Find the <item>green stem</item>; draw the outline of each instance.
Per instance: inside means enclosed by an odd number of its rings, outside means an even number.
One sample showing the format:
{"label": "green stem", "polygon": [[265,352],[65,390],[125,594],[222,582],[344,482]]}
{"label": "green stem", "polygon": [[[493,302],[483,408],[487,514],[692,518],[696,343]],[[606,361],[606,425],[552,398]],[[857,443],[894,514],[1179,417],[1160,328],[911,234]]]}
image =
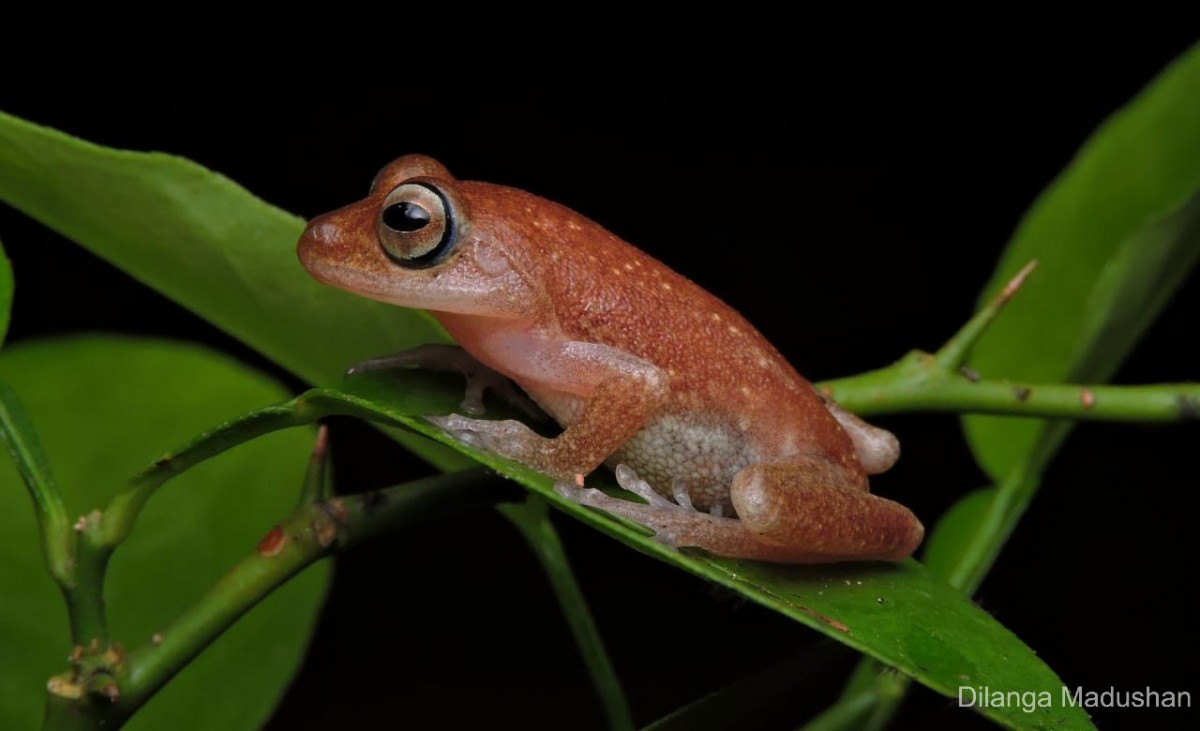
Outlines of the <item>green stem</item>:
{"label": "green stem", "polygon": [[70,591],[73,583],[76,538],[58,487],[32,425],[16,394],[7,384],[0,382],[0,437],[14,462],[33,501],[42,541],[42,550],[50,573],[64,592]]}
{"label": "green stem", "polygon": [[348,415],[389,424],[393,422],[366,408],[353,397],[323,388],[314,388],[289,401],[248,413],[200,435],[174,452],[163,455],[137,474],[112,500],[103,520],[102,543],[115,547],[127,537],[145,504],[160,486],[175,476],[206,460],[245,442],[275,431],[305,425],[330,415]]}
{"label": "green stem", "polygon": [[1039,482],[1038,473],[1027,464],[1022,464],[1011,472],[999,487],[995,488],[992,504],[979,528],[968,540],[954,565],[946,575],[947,581],[968,596],[974,593],[987,575],[1007,540],[1022,516]]}
{"label": "green stem", "polygon": [[63,590],[67,605],[72,636],[74,645],[85,647],[103,647],[108,641],[108,631],[104,587],[107,565],[112,552],[111,548],[97,544],[91,537],[85,534],[78,542],[78,556],[72,585]]}
{"label": "green stem", "polygon": [[331,497],[331,481],[328,474],[328,452],[329,430],[327,425],[322,424],[319,428],[306,473],[299,501],[299,506],[320,501]]}
{"label": "green stem", "polygon": [[237,445],[271,432],[311,422],[321,415],[311,415],[302,406],[303,396],[288,402],[261,409],[219,426],[199,436],[174,453],[165,454],[137,475],[115,496],[104,514],[103,527],[103,543],[115,547],[127,537],[143,507],[160,485],[190,468]]}
{"label": "green stem", "polygon": [[860,660],[838,700],[804,727],[802,731],[849,729],[856,731],[882,731],[890,722],[904,699],[913,679],[895,671],[888,666],[870,657],[865,657]]}
{"label": "green stem", "polygon": [[873,691],[867,691],[841,700],[804,725],[801,731],[862,731],[864,720],[880,696]]}
{"label": "green stem", "polygon": [[524,503],[502,505],[499,509],[520,531],[545,571],[604,706],[611,728],[621,731],[634,728],[632,714],[585,599],[570,566],[564,549],[548,514],[548,505],[543,499],[531,494]]}
{"label": "green stem", "polygon": [[365,494],[335,498],[299,506],[285,520],[270,529],[253,553],[237,564],[204,595],[154,637],[152,641],[127,653],[116,677],[120,690],[119,698],[108,706],[104,718],[115,725],[129,717],[169,680],[221,634],[271,592],[312,563],[336,551],[344,550],[379,534],[392,531],[438,516],[472,507],[492,504],[507,496],[490,472],[481,468],[421,480]]}
{"label": "green stem", "polygon": [[[50,468],[35,431],[16,394],[6,384],[0,383],[0,434],[33,500],[42,540],[43,553],[50,572],[66,600],[73,644],[79,646],[102,645],[107,642],[107,625],[103,595],[104,576],[110,551],[91,540],[87,519],[81,519],[77,526],[71,523],[57,483]],[[100,517],[97,512],[92,519],[92,523]]]}
{"label": "green stem", "polygon": [[1172,384],[1129,386],[1084,386],[1061,384],[1023,384],[998,381],[973,380],[958,373],[947,374],[931,370],[925,378],[885,381],[860,376],[823,383],[842,407],[864,416],[908,412],[984,413],[1020,416],[1063,418],[1080,421],[1165,422],[1200,418],[1200,384]]}
{"label": "green stem", "polygon": [[953,336],[939,349],[936,358],[938,368],[945,372],[951,372],[960,368],[966,361],[971,349],[1008,302],[1016,295],[1028,276],[1037,266],[1037,260],[1032,260],[1027,264]]}
{"label": "green stem", "polygon": [[99,699],[90,700],[65,697],[49,693],[43,720],[43,729],[53,729],[53,731],[94,731],[101,726],[96,715],[104,711],[102,704],[106,702]]}

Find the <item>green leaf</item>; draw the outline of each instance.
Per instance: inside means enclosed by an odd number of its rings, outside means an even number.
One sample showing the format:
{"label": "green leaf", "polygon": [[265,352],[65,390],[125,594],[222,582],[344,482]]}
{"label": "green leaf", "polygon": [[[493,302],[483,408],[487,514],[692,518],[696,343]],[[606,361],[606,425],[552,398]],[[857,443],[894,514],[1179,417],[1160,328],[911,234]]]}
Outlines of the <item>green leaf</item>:
{"label": "green leaf", "polygon": [[[1085,144],[1070,165],[1031,208],[1002,257],[994,277],[980,297],[985,302],[1025,263],[1035,258],[1040,262],[1021,290],[978,342],[970,360],[971,368],[987,377],[1039,382],[1100,382],[1110,377],[1200,258],[1200,135],[1200,45],[1167,67],[1142,93],[1102,125]],[[978,461],[999,487],[988,491],[987,510],[980,509],[981,498],[968,495],[974,506],[953,508],[932,530],[925,556],[929,564],[944,570],[949,581],[970,593],[982,580],[1039,487],[1041,471],[1072,428],[1070,422],[969,415],[963,419],[967,439]]]}
{"label": "green leaf", "polygon": [[[279,386],[228,359],[195,347],[158,341],[102,337],[79,337],[20,344],[0,353],[0,376],[21,394],[57,476],[70,515],[77,516],[103,506],[124,481],[152,458],[209,424],[286,394]],[[266,437],[201,465],[174,480],[149,503],[129,541],[117,550],[110,568],[107,595],[112,637],[127,648],[143,643],[204,591],[292,508],[307,466],[311,431],[295,430]],[[257,728],[265,720],[300,663],[328,578],[329,566],[316,565],[264,601],[187,668],[133,718],[128,728]],[[42,716],[47,677],[66,669],[70,645],[64,601],[41,564],[35,520],[16,471],[5,461],[0,470],[0,597],[0,728],[36,728]]]}
{"label": "green leaf", "polygon": [[989,516],[993,513],[998,491],[994,488],[985,488],[971,492],[959,499],[939,521],[937,529],[928,537],[924,546],[923,562],[927,569],[947,579],[955,575],[962,561],[963,547],[967,545],[973,536],[980,535]]}
{"label": "green leaf", "polygon": [[[235,183],[191,161],[166,154],[131,152],[106,148],[0,113],[0,199],[51,227],[222,328],[311,383],[330,382],[350,365],[370,357],[445,339],[444,333],[426,313],[377,303],[316,283],[300,266],[294,252],[304,221],[259,199]],[[411,438],[407,445],[445,469],[468,464],[456,456]]]}
{"label": "green leaf", "polygon": [[4,343],[11,317],[11,311],[14,289],[14,282],[11,264],[4,251],[2,244],[0,244],[0,344]]}
{"label": "green leaf", "polygon": [[[1104,123],[1084,145],[1070,165],[1038,199],[1019,226],[981,297],[984,302],[1022,266],[1035,258],[1040,263],[1023,288],[975,346],[969,366],[986,377],[1041,382],[1096,382],[1108,379],[1195,264],[1200,250],[1200,45],[1167,67],[1142,93]],[[973,416],[963,419],[968,439],[980,464],[998,485],[1022,462],[1038,472],[1067,432],[1042,420]]]}
{"label": "green leaf", "polygon": [[[1099,382],[1109,378],[1196,263],[1200,250],[1200,136],[1200,46],[1196,46],[1167,68],[1144,91],[1098,129],[1025,216],[979,300],[985,304],[1022,267],[1035,258],[1040,264],[974,348],[969,366],[986,377],[1038,382]],[[979,464],[999,485],[970,493],[958,501],[929,533],[923,555],[927,567],[969,594],[974,593],[1039,487],[1041,471],[1070,431],[1071,423],[1009,417],[969,416],[962,419],[968,442]],[[898,706],[896,701],[879,700],[875,717],[886,721]],[[875,671],[869,661],[859,665],[858,680]]]}
{"label": "green leaf", "polygon": [[[963,684],[1049,691],[1056,705],[1027,714],[1018,708],[988,707],[979,711],[1006,725],[1027,728],[1092,728],[1083,709],[1059,706],[1062,683],[1042,661],[1014,635],[943,580],[911,560],[895,564],[843,564],[801,567],[733,560],[674,550],[653,540],[644,529],[563,499],[553,491],[552,480],[523,466],[459,444],[428,424],[420,415],[455,411],[461,398],[461,379],[422,372],[405,371],[364,374],[347,378],[335,388],[313,389],[287,404],[265,408],[239,419],[256,427],[242,430],[236,423],[222,425],[188,448],[204,453],[207,439],[224,439],[234,433],[260,433],[267,423],[281,429],[297,423],[297,416],[310,420],[333,414],[351,415],[416,430],[459,450],[527,488],[556,507],[645,554],[723,586],[898,669],[938,692],[952,697]],[[617,490],[611,481],[593,474],[596,485],[608,490]]]}

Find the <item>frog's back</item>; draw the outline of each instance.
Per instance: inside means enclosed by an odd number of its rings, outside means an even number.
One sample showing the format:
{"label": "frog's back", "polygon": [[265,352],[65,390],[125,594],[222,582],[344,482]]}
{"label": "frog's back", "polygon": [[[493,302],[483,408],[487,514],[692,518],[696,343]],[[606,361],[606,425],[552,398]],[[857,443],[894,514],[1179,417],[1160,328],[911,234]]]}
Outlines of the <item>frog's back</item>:
{"label": "frog's back", "polygon": [[[539,310],[553,313],[557,326],[568,338],[610,345],[652,362],[668,374],[670,395],[641,438],[654,437],[654,442],[673,441],[670,434],[654,435],[653,430],[709,430],[720,449],[733,449],[743,456],[738,462],[782,461],[797,454],[821,454],[861,475],[853,444],[810,385],[749,322],[732,308],[675,271],[576,212],[523,191],[474,182],[489,189],[483,199],[502,202],[503,211],[474,211],[475,216],[495,217],[492,227],[515,227],[508,240],[529,242],[516,264],[547,298]],[[512,215],[513,211],[529,213],[525,217]]]}

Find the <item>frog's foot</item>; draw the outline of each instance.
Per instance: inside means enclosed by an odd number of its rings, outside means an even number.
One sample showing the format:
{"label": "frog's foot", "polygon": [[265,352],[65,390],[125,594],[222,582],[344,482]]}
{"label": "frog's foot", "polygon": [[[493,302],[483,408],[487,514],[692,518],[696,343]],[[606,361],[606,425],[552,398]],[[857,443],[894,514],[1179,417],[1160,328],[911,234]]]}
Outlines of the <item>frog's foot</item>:
{"label": "frog's foot", "polygon": [[405,368],[422,368],[436,371],[460,373],[466,380],[466,391],[460,407],[464,413],[475,416],[485,414],[483,399],[485,391],[489,391],[505,403],[531,418],[545,420],[545,414],[507,378],[482,364],[460,347],[446,344],[426,344],[406,351],[363,361],[352,366],[346,373],[354,374],[372,371]]}
{"label": "frog's foot", "polygon": [[560,496],[583,505],[600,509],[642,525],[653,530],[655,539],[662,543],[673,547],[686,546],[702,546],[712,542],[703,537],[715,533],[744,533],[737,520],[697,511],[692,505],[686,490],[680,482],[674,483],[672,491],[677,502],[673,502],[660,494],[626,465],[620,464],[614,469],[617,482],[623,489],[642,498],[647,504],[638,503],[613,497],[597,489],[579,487],[568,482],[557,482],[554,489]]}
{"label": "frog's foot", "polygon": [[719,556],[788,563],[822,563],[851,560],[899,560],[908,557],[920,542],[924,528],[904,506],[871,494],[850,481],[825,460],[798,458],[791,464],[750,465],[734,477],[730,492],[738,518],[728,518],[697,511],[671,501],[656,492],[625,466],[618,466],[617,478],[622,487],[646,499],[647,505],[619,499],[598,491],[560,482],[554,488],[562,496],[588,506],[598,508],[650,528],[658,541],[677,547],[697,547]]}
{"label": "frog's foot", "polygon": [[547,444],[550,440],[537,434],[523,423],[515,420],[486,420],[474,419],[456,414],[444,415],[428,415],[424,418],[462,443],[538,468],[544,458]]}

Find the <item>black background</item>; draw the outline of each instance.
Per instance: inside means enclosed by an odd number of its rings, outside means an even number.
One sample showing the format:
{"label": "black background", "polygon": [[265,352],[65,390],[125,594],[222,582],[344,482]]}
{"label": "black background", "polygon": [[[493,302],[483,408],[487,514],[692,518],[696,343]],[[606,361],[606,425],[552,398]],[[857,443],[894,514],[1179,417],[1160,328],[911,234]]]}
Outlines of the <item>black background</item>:
{"label": "black background", "polygon": [[[793,31],[774,31],[771,21],[547,43],[554,36],[410,27],[340,48],[306,40],[270,58],[205,61],[185,50],[113,60],[104,55],[25,57],[0,88],[0,108],[103,144],[178,153],[220,171],[276,205],[309,217],[362,197],[376,169],[403,152],[431,153],[460,177],[516,185],[571,206],[666,262],[739,308],[813,381],[886,365],[911,347],[934,348],[965,319],[1020,215],[1093,129],[1196,37],[1180,18],[1150,12],[1091,21],[1058,11],[1017,19],[895,16],[866,31],[857,12],[802,11]],[[335,584],[309,655],[270,728],[515,722],[540,727],[601,727],[604,719],[540,571],[510,526],[488,510],[391,538],[337,559]],[[977,600],[1039,653],[1071,686],[1200,690],[1191,667],[1197,636],[1189,585],[1193,574],[1196,423],[1179,427],[1084,425],[1069,440]],[[832,700],[855,657],[799,625],[726,595],[563,518],[558,524],[640,722],[648,722],[741,676],[788,657],[814,651],[827,668],[749,720],[752,727],[791,728]],[[97,329],[204,341],[301,385],[227,336],[17,213],[0,206],[0,228],[19,277],[12,340]],[[874,489],[902,500],[931,526],[956,497],[983,484],[953,417],[921,415],[877,420],[900,435],[906,456]],[[1200,284],[1193,276],[1117,377],[1120,383],[1196,380],[1195,326]],[[333,440],[341,491],[352,492],[413,478],[429,470],[367,427],[337,420]],[[906,701],[897,728],[989,728],[988,723],[919,688]],[[1097,712],[1109,728],[1182,727],[1194,713]],[[752,233],[732,241],[722,232],[734,227]],[[804,264],[781,266],[784,253]]]}

